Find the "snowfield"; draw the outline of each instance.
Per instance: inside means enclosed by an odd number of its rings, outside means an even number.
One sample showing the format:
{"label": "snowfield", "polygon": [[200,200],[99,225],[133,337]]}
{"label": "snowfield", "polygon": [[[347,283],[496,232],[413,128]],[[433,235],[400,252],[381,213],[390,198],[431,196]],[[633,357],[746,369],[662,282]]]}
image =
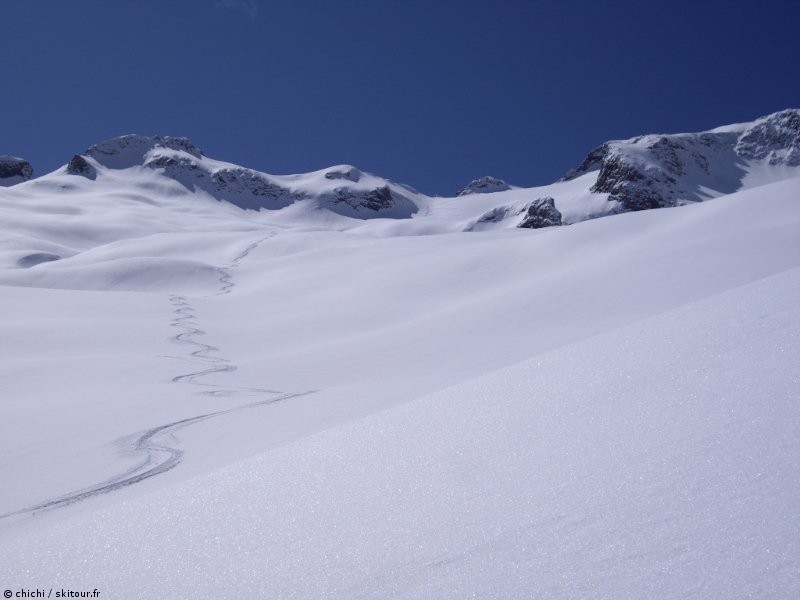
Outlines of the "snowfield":
{"label": "snowfield", "polygon": [[[98,589],[104,598],[791,598],[800,596],[800,175],[790,150],[763,155],[748,145],[749,158],[736,163],[738,187],[681,199],[671,208],[618,214],[621,204],[591,189],[604,166],[548,186],[435,199],[345,165],[302,176],[270,176],[206,158],[184,139],[129,137],[99,145],[54,174],[0,189],[0,407],[0,583],[6,589]],[[553,197],[566,226],[517,230],[517,212],[542,197]],[[760,128],[747,124],[713,131],[741,140]],[[611,160],[634,151],[616,141]],[[631,142],[641,164],[644,139]],[[499,222],[480,219],[501,206]],[[272,208],[251,210],[259,197]]]}

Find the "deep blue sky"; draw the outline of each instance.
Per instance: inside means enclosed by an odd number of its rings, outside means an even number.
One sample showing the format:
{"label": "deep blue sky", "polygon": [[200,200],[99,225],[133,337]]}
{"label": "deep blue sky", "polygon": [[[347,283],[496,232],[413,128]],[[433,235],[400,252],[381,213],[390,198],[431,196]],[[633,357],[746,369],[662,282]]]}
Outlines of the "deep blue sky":
{"label": "deep blue sky", "polygon": [[653,132],[694,131],[751,119],[786,107],[799,107],[800,1],[648,1],[398,0],[71,0],[3,0],[1,45],[0,152],[29,158],[37,174],[47,173],[95,142],[128,132],[188,136],[210,156],[276,174],[303,172],[347,162],[429,193],[451,194],[474,177],[491,174],[518,185],[547,184],[581,161],[587,151],[606,140]]}

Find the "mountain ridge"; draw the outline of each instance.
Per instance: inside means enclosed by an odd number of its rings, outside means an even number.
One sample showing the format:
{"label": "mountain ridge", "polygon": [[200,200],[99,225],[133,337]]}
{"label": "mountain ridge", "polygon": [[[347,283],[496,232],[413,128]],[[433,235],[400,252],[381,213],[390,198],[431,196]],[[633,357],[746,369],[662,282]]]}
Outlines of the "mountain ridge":
{"label": "mountain ridge", "polygon": [[[6,181],[13,184],[42,182],[65,174],[79,176],[93,182],[111,172],[146,169],[178,183],[190,193],[200,193],[247,210],[304,212],[322,210],[334,214],[334,219],[417,218],[447,211],[431,208],[436,204],[468,201],[482,208],[457,227],[471,231],[497,228],[554,226],[625,212],[676,206],[704,200],[746,188],[753,180],[768,181],[800,175],[800,109],[785,109],[746,123],[723,126],[699,133],[649,134],[622,140],[607,141],[589,152],[583,161],[552,185],[520,188],[490,176],[474,180],[451,197],[431,197],[351,165],[338,165],[297,175],[276,175],[210,158],[187,137],[128,134],[91,145],[83,154],[75,154],[66,166],[32,180],[31,165],[22,159],[6,160]],[[545,198],[553,198],[545,219],[530,221],[529,216],[540,209]],[[558,185],[572,182],[584,177],[579,188]]]}

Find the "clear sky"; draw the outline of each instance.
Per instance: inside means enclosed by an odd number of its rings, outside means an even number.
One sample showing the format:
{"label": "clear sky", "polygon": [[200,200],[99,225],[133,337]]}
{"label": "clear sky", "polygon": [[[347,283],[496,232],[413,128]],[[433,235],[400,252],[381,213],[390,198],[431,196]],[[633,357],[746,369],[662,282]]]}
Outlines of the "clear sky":
{"label": "clear sky", "polygon": [[549,183],[580,162],[588,151],[605,140],[656,132],[695,131],[754,118],[783,108],[800,107],[800,0],[725,1],[347,0],[2,0],[0,46],[2,51],[0,152],[29,158],[37,175],[53,170],[97,141],[127,133],[187,136],[210,156],[276,174],[298,173],[346,162],[428,193],[449,195],[474,178],[489,174],[526,186]]}

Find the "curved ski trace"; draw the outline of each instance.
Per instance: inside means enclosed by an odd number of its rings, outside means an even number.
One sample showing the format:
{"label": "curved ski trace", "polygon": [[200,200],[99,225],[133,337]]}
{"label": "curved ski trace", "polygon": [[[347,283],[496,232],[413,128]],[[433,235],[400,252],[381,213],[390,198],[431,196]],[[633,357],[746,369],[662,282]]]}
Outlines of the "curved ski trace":
{"label": "curved ski trace", "polygon": [[[103,494],[107,494],[169,471],[181,463],[184,452],[175,445],[174,432],[210,418],[258,407],[313,393],[316,390],[284,393],[275,390],[242,386],[226,387],[199,379],[218,373],[235,371],[237,367],[227,358],[214,354],[220,352],[218,347],[200,342],[196,338],[207,333],[199,326],[195,309],[186,297],[174,294],[168,299],[175,308],[171,326],[183,330],[170,338],[172,342],[193,348],[187,358],[177,357],[207,367],[202,369],[177,375],[170,380],[175,383],[185,383],[206,388],[200,394],[212,396],[271,396],[267,398],[234,407],[194,416],[160,425],[121,439],[116,442],[125,454],[140,454],[143,458],[139,464],[99,483],[20,509],[0,515],[0,519],[64,507]],[[271,234],[250,244],[225,267],[220,269],[220,288],[216,296],[230,294],[236,285],[229,270],[234,268],[264,241],[275,234]]]}

